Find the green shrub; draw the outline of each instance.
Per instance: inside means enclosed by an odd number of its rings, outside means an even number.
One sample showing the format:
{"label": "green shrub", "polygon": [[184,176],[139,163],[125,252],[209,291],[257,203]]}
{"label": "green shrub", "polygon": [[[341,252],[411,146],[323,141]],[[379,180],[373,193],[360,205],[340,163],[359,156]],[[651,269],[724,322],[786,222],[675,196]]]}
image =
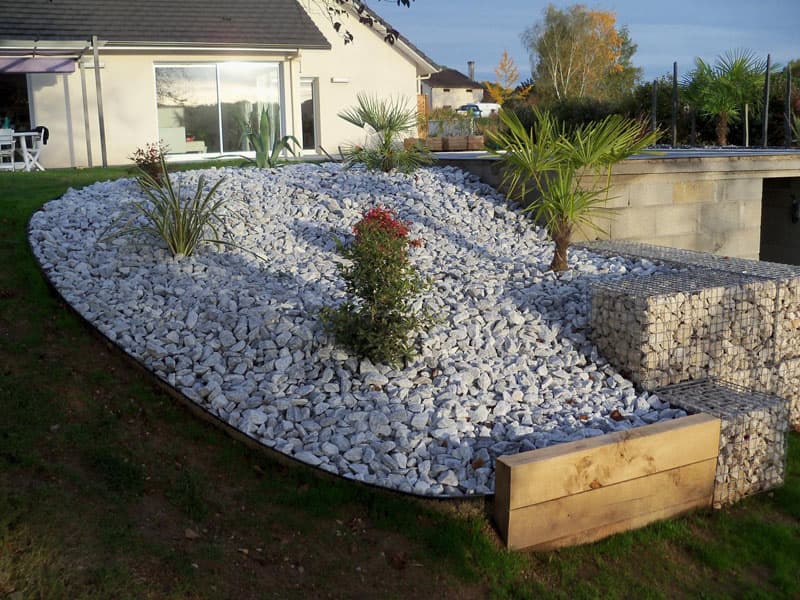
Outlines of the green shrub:
{"label": "green shrub", "polygon": [[418,314],[412,308],[413,299],[427,286],[408,259],[408,246],[420,246],[420,240],[408,240],[409,225],[397,219],[391,210],[379,206],[366,212],[364,216],[354,227],[355,239],[349,244],[338,243],[339,252],[350,264],[339,265],[339,271],[346,283],[346,290],[353,298],[337,308],[326,307],[322,312],[323,322],[339,343],[377,363],[395,364],[414,355],[411,333],[431,322],[424,312]]}
{"label": "green shrub", "polygon": [[145,217],[145,224],[135,224],[132,219],[110,236],[101,236],[101,240],[135,232],[142,232],[151,234],[163,240],[173,255],[191,256],[202,241],[228,245],[233,245],[221,238],[219,231],[223,224],[219,214],[225,203],[225,197],[215,198],[216,192],[224,178],[216,182],[209,191],[204,193],[205,179],[201,175],[193,195],[184,195],[180,186],[176,191],[168,175],[165,159],[162,154],[160,158],[160,176],[156,178],[144,172],[136,179],[148,200],[133,203],[136,211]]}
{"label": "green shrub", "polygon": [[401,137],[404,133],[417,127],[417,114],[402,99],[384,100],[362,94],[357,95],[358,105],[339,113],[340,118],[361,128],[370,128],[374,133],[373,139],[369,140],[366,146],[352,145],[343,148],[342,153],[347,165],[364,164],[368,169],[388,172],[395,169],[405,172],[411,172],[421,166],[432,163],[434,159],[432,153],[422,146],[416,145],[407,149],[403,147]]}

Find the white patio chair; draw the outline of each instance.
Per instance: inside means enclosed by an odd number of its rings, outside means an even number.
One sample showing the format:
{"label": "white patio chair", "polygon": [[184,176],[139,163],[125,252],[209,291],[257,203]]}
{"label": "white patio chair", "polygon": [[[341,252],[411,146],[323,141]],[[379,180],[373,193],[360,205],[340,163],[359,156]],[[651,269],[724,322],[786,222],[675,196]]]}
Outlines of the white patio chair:
{"label": "white patio chair", "polygon": [[[15,172],[15,161],[16,141],[13,135],[13,129],[0,129],[0,169],[9,169]],[[8,165],[5,160],[6,158],[10,159]]]}

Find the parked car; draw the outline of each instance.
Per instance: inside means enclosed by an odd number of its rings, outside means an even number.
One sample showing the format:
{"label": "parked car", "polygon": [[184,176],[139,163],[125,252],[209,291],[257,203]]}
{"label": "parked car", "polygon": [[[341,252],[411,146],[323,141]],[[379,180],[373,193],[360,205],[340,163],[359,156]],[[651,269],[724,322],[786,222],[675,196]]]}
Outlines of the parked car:
{"label": "parked car", "polygon": [[459,107],[456,111],[457,113],[475,117],[486,117],[499,111],[500,105],[496,103],[474,103],[470,104],[465,104]]}

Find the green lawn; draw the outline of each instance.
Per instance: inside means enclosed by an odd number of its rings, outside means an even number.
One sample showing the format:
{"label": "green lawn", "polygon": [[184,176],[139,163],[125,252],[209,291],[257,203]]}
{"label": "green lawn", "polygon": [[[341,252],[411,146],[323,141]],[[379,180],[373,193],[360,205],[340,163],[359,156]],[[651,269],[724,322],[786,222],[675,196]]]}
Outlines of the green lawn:
{"label": "green lawn", "polygon": [[93,334],[49,292],[28,249],[25,233],[28,218],[43,202],[96,180],[129,175],[128,167],[0,174],[0,598],[316,598],[391,597],[650,598],[697,597],[800,598],[800,435],[792,433],[787,486],[724,510],[702,512],[613,537],[596,544],[549,553],[504,552],[480,507],[422,502],[319,475],[312,469],[283,466],[245,447],[192,416]]}

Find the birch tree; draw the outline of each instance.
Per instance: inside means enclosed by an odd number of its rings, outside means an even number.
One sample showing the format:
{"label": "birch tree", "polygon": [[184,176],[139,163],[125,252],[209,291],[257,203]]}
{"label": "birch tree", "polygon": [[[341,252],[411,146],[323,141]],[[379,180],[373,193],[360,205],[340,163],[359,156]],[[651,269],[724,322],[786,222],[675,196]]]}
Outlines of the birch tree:
{"label": "birch tree", "polygon": [[639,71],[629,62],[636,47],[631,41],[625,29],[617,30],[615,13],[606,11],[591,10],[582,5],[574,5],[563,11],[550,4],[544,12],[543,20],[526,29],[521,37],[529,52],[536,91],[544,99],[562,100],[588,96],[606,100],[619,92],[608,85],[617,80],[621,85],[634,84]]}

